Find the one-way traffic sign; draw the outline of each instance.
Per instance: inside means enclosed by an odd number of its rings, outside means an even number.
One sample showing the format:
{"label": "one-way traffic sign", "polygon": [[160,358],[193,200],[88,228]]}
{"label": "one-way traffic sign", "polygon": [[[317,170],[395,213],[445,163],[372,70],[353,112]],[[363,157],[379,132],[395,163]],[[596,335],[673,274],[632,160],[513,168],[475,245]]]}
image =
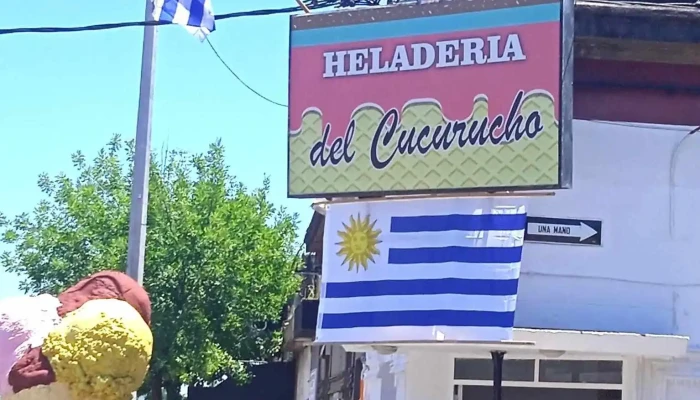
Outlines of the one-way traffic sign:
{"label": "one-way traffic sign", "polygon": [[532,242],[567,244],[594,245],[599,246],[602,244],[602,221],[598,220],[571,219],[544,217],[535,217],[527,216],[527,227],[525,235],[525,241]]}

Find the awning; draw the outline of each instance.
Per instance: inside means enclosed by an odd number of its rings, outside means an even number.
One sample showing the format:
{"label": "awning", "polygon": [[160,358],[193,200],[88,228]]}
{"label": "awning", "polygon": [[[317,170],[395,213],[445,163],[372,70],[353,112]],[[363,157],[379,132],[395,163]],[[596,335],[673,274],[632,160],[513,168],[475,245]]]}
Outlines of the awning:
{"label": "awning", "polygon": [[684,336],[644,334],[636,333],[585,331],[555,330],[527,329],[514,329],[515,340],[534,341],[536,350],[574,352],[641,356],[652,358],[672,358],[684,356],[687,352],[689,337]]}
{"label": "awning", "polygon": [[373,350],[383,352],[391,352],[399,349],[421,351],[442,351],[455,352],[478,349],[492,351],[504,351],[523,350],[558,353],[563,354],[568,352],[577,353],[592,353],[600,355],[612,355],[635,356],[661,359],[682,357],[687,353],[689,338],[685,336],[647,334],[634,333],[533,329],[515,328],[513,341],[489,342],[462,342],[458,341],[412,342],[354,343],[343,344],[347,351],[362,352]]}

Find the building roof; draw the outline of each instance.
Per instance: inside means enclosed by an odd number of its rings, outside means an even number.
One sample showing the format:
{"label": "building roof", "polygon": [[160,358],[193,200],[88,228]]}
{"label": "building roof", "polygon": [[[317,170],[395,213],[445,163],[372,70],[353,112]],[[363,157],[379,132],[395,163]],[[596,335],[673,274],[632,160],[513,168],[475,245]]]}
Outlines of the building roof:
{"label": "building roof", "polygon": [[382,342],[343,344],[347,351],[362,352],[379,348],[384,349],[430,351],[442,351],[457,353],[461,351],[484,350],[512,351],[517,350],[538,351],[547,354],[556,354],[560,356],[566,353],[593,354],[616,356],[634,356],[658,359],[669,359],[683,357],[687,353],[689,338],[685,336],[665,335],[655,335],[635,333],[615,332],[580,331],[545,329],[532,329],[514,328],[514,341],[488,342],[446,341],[398,342]]}

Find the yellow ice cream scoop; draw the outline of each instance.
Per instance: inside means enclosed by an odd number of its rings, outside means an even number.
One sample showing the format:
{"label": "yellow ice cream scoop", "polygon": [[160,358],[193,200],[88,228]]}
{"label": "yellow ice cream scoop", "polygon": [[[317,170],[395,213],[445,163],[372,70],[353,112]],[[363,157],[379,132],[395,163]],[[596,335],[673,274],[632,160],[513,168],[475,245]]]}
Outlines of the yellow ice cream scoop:
{"label": "yellow ice cream scoop", "polygon": [[73,312],[69,313],[43,343],[43,352],[47,357],[56,375],[57,382],[67,385],[74,399],[107,400],[131,400],[131,393],[139,388],[145,377],[152,352],[153,338],[151,331],[139,313],[130,305],[124,301],[111,299],[90,300]]}

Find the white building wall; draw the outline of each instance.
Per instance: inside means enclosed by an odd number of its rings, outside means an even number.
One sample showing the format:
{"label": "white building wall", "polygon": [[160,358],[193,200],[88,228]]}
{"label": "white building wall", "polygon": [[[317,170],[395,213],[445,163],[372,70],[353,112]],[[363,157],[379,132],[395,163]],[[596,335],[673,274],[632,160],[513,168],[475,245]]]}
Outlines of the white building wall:
{"label": "white building wall", "polygon": [[650,361],[645,363],[646,369],[641,377],[641,385],[644,389],[640,400],[694,400],[700,398],[700,382],[698,369],[700,364],[700,357],[692,353],[687,360],[667,361]]}
{"label": "white building wall", "polygon": [[406,384],[405,399],[398,400],[436,400],[441,399],[452,400],[452,395],[453,367],[451,358],[447,357],[445,353],[437,352],[422,352],[418,353],[408,353],[405,372],[406,380]]}
{"label": "white building wall", "polygon": [[[594,330],[691,335],[691,346],[700,346],[700,311],[693,306],[700,301],[700,169],[700,134],[688,137],[679,149],[675,171],[675,197],[671,192],[671,162],[674,149],[692,127],[657,127],[598,122],[574,121],[574,189],[559,191],[552,197],[530,199],[529,215],[541,216],[603,219],[603,247],[525,243],[516,324],[521,327]],[[672,199],[675,207],[675,224],[670,223],[670,207]]]}
{"label": "white building wall", "polygon": [[310,381],[310,376],[312,368],[311,357],[312,348],[307,346],[295,354],[296,362],[296,387],[295,400],[307,400],[314,399],[310,392],[313,386]]}
{"label": "white building wall", "polygon": [[[516,327],[688,335],[691,351],[686,359],[666,361],[625,358],[623,400],[694,400],[700,398],[700,225],[700,135],[686,137],[693,127],[658,126],[582,121],[574,121],[574,189],[558,191],[555,196],[530,198],[528,214],[532,216],[595,219],[603,220],[603,245],[599,247],[525,243],[516,317]],[[451,400],[452,357],[440,352],[409,352],[406,373],[408,385],[406,400]],[[677,188],[671,190],[672,155],[677,152],[674,180]]]}

